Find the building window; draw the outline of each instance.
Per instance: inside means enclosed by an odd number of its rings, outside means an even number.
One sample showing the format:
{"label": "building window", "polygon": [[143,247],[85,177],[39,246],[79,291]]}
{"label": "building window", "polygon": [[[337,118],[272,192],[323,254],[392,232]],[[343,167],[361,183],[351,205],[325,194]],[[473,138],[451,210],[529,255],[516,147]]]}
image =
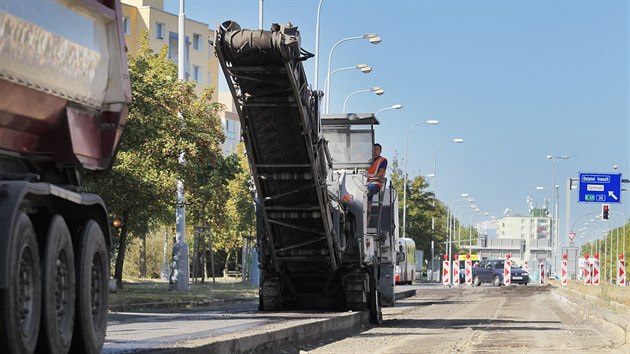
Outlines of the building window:
{"label": "building window", "polygon": [[238,132],[239,126],[238,128],[237,122],[230,119],[225,119],[224,131],[226,138],[224,145],[224,152],[225,156],[232,154],[236,152],[236,147],[238,143]]}
{"label": "building window", "polygon": [[201,35],[197,34],[193,34],[193,40],[192,45],[193,43],[193,49],[197,50],[201,50]]}
{"label": "building window", "polygon": [[200,67],[196,65],[193,65],[192,80],[199,82],[200,82]]}
{"label": "building window", "polygon": [[131,31],[130,26],[131,26],[129,17],[124,16],[122,20],[123,22],[124,35],[130,35],[131,33]]}
{"label": "building window", "polygon": [[156,22],[156,25],[155,38],[160,39],[164,39],[165,31],[165,25],[162,23]]}

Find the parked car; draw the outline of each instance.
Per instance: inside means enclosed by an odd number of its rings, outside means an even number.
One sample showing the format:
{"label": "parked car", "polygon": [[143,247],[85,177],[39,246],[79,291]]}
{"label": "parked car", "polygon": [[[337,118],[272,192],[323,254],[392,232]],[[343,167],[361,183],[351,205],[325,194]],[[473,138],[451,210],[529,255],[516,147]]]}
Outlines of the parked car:
{"label": "parked car", "polygon": [[464,260],[460,260],[459,263],[459,270],[460,284],[466,284],[465,279],[465,262]]}
{"label": "parked car", "polygon": [[[472,269],[473,283],[476,287],[484,283],[490,283],[497,287],[504,283],[504,279],[503,275],[504,269],[504,259],[488,259],[478,262]],[[529,274],[525,270],[513,263],[511,270],[511,283],[527,285],[529,281]]]}

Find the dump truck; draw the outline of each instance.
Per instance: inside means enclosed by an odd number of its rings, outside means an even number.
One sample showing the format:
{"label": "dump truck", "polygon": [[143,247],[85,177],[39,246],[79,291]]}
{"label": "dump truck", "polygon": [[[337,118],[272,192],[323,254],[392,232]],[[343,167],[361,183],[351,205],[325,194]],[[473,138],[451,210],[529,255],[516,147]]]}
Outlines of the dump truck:
{"label": "dump truck", "polygon": [[120,2],[112,0],[94,0],[22,1],[0,0],[0,351],[4,353],[65,352],[99,353],[106,335],[111,238],[108,212],[102,199],[97,195],[81,192],[81,180],[86,170],[108,172],[113,164],[131,98]]}
{"label": "dump truck", "polygon": [[257,239],[260,269],[259,309],[270,311],[296,308],[354,310],[367,310],[372,323],[382,322],[382,305],[394,305],[394,268],[397,257],[397,191],[388,184],[370,202],[367,197],[367,169],[371,164],[375,125],[379,122],[372,113],[320,115],[319,106],[322,93],[309,88],[303,65],[304,61],[314,56],[301,48],[299,31],[296,26],[274,24],[270,31],[241,29],[236,22],[226,21],[217,29],[214,41],[215,51],[233,97],[239,118],[249,164],[256,191],[257,221]]}

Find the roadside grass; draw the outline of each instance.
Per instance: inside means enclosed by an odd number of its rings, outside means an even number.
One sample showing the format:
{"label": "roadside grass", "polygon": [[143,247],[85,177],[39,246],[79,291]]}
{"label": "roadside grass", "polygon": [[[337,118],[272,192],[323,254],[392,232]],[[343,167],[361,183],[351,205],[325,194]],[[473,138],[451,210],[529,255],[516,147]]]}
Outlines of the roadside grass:
{"label": "roadside grass", "polygon": [[[594,285],[585,285],[581,282],[569,281],[566,287],[575,291],[583,295],[583,299],[589,301],[595,305],[607,308],[615,312],[626,316],[630,316],[630,287],[627,286],[623,287],[608,283],[604,283],[598,286]],[[554,285],[561,287],[560,282],[556,281]]]}
{"label": "roadside grass", "polygon": [[147,304],[177,305],[184,303],[202,303],[217,300],[236,298],[244,298],[248,297],[255,298],[258,294],[258,288],[241,282],[232,278],[217,278],[217,281],[213,283],[212,279],[207,280],[203,283],[190,283],[190,292],[178,292],[169,290],[169,285],[167,281],[156,279],[124,279],[123,285],[123,289],[119,289],[114,293],[109,293],[109,305],[117,306]]}

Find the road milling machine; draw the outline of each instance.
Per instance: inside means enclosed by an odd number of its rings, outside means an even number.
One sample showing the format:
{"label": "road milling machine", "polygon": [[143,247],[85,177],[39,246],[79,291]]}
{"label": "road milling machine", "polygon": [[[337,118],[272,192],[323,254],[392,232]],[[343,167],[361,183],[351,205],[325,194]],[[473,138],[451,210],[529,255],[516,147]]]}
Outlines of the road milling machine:
{"label": "road milling machine", "polygon": [[302,63],[313,55],[301,49],[299,30],[293,25],[273,25],[270,31],[241,29],[237,23],[228,20],[218,28],[214,42],[216,53],[232,94],[240,121],[249,164],[257,192],[258,223],[257,238],[261,270],[259,305],[260,310],[307,309],[369,310],[371,323],[382,322],[381,306],[394,304],[394,268],[397,256],[397,191],[387,184],[370,202],[367,197],[367,169],[371,164],[374,128],[378,122],[374,114],[357,114],[319,115],[321,92],[310,90]]}

